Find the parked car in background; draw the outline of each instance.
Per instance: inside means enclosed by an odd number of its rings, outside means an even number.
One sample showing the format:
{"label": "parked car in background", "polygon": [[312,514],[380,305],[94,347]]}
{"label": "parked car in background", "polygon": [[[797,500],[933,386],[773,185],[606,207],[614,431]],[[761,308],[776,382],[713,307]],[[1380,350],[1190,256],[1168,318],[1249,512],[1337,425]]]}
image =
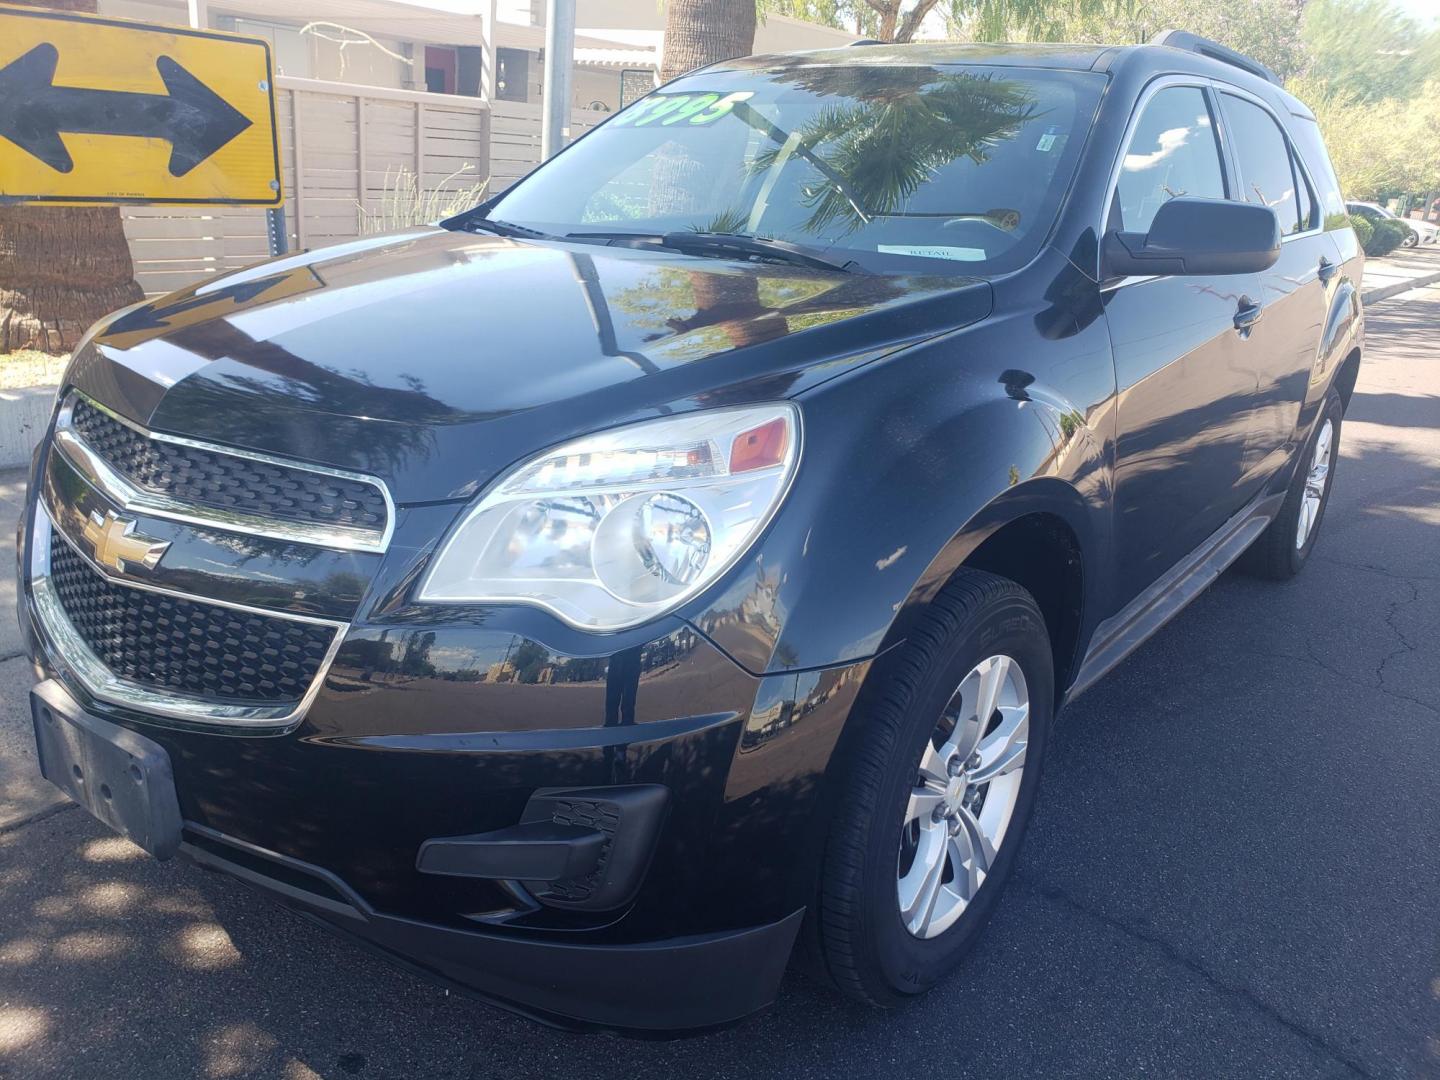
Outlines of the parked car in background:
{"label": "parked car in background", "polygon": [[616,114],[511,188],[444,224],[284,257],[115,314],[78,346],[34,466],[20,535],[21,617],[39,680],[31,705],[43,774],[103,821],[162,859],[182,852],[450,984],[557,1025],[680,1032],[732,1022],[771,1002],[796,944],[839,992],[879,1006],[901,1003],[951,973],[995,910],[1033,810],[1053,719],[1240,558],[1259,577],[1291,579],[1315,551],[1364,346],[1360,250],[1313,114],[1259,64],[1207,40],[1171,32],[1147,47],[883,45],[727,61],[678,79]]}
{"label": "parked car in background", "polygon": [[1399,223],[1408,231],[1402,246],[1412,248],[1422,243],[1431,244],[1440,239],[1440,227],[1426,222],[1408,218],[1403,218],[1384,207],[1375,203],[1352,201],[1346,203],[1347,212],[1361,216],[1373,223],[1383,220],[1391,220]]}

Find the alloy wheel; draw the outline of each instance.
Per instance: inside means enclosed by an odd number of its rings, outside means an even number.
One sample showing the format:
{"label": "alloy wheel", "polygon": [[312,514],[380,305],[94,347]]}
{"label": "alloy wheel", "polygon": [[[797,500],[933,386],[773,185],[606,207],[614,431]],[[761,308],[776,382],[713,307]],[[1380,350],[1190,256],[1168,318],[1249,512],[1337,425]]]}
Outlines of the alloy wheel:
{"label": "alloy wheel", "polygon": [[1029,736],[1029,695],[1023,671],[1013,658],[998,654],[981,661],[960,681],[925,747],[916,782],[908,799],[897,861],[897,895],[902,922],[913,936],[924,939],[936,937],[955,923],[974,898],[991,870],[1018,801]]}
{"label": "alloy wheel", "polygon": [[1305,483],[1305,487],[1297,525],[1296,544],[1297,549],[1303,549],[1314,527],[1325,494],[1331,462],[1334,427],[1331,419],[1327,417],[1317,437]]}

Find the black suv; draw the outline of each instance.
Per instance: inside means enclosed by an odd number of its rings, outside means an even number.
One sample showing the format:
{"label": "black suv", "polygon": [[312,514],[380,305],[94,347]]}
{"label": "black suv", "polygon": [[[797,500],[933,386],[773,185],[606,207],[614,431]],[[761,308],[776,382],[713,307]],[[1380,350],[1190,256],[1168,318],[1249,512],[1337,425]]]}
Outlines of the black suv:
{"label": "black suv", "polygon": [[569,1025],[690,1031],[735,1020],[769,1003],[796,944],[843,993],[883,1005],[923,991],[951,969],[993,911],[1030,817],[1053,717],[1238,559],[1272,579],[1296,574],[1316,543],[1363,343],[1357,244],[1312,114],[1254,62],[1186,34],[1142,47],[878,46],[732,61],[681,78],[619,113],[507,191],[444,224],[280,259],[107,318],[76,352],[35,467],[21,536],[23,608],[40,679],[32,700],[43,772],[100,818],[162,858],[181,851],[425,971],[530,1015]]}

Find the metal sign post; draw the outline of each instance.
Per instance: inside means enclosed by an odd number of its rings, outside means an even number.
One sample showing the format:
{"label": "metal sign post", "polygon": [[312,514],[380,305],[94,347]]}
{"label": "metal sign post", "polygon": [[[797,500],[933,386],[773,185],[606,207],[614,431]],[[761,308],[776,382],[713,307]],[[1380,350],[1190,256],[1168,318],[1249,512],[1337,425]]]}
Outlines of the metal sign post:
{"label": "metal sign post", "polygon": [[283,201],[268,43],[225,33],[62,12],[0,6],[0,201],[55,204],[162,204],[279,206]]}
{"label": "metal sign post", "polygon": [[542,159],[548,159],[561,150],[568,141],[572,93],[571,89],[576,19],[575,0],[547,0],[547,16],[542,94],[542,126],[541,147]]}
{"label": "metal sign post", "polygon": [[288,249],[288,241],[284,207],[267,208],[266,215],[268,249],[270,256],[278,256],[286,254]]}

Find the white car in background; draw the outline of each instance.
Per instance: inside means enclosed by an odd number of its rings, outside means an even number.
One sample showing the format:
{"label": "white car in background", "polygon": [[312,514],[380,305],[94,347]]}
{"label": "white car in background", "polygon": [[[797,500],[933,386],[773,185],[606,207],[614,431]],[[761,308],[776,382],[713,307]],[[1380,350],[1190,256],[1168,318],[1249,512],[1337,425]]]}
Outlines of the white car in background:
{"label": "white car in background", "polygon": [[1403,243],[1403,247],[1412,248],[1422,243],[1433,244],[1440,240],[1440,226],[1416,219],[1400,217],[1385,207],[1370,202],[1347,202],[1347,211],[1353,215],[1358,214],[1373,222],[1383,219],[1391,219],[1401,222],[1410,231]]}

